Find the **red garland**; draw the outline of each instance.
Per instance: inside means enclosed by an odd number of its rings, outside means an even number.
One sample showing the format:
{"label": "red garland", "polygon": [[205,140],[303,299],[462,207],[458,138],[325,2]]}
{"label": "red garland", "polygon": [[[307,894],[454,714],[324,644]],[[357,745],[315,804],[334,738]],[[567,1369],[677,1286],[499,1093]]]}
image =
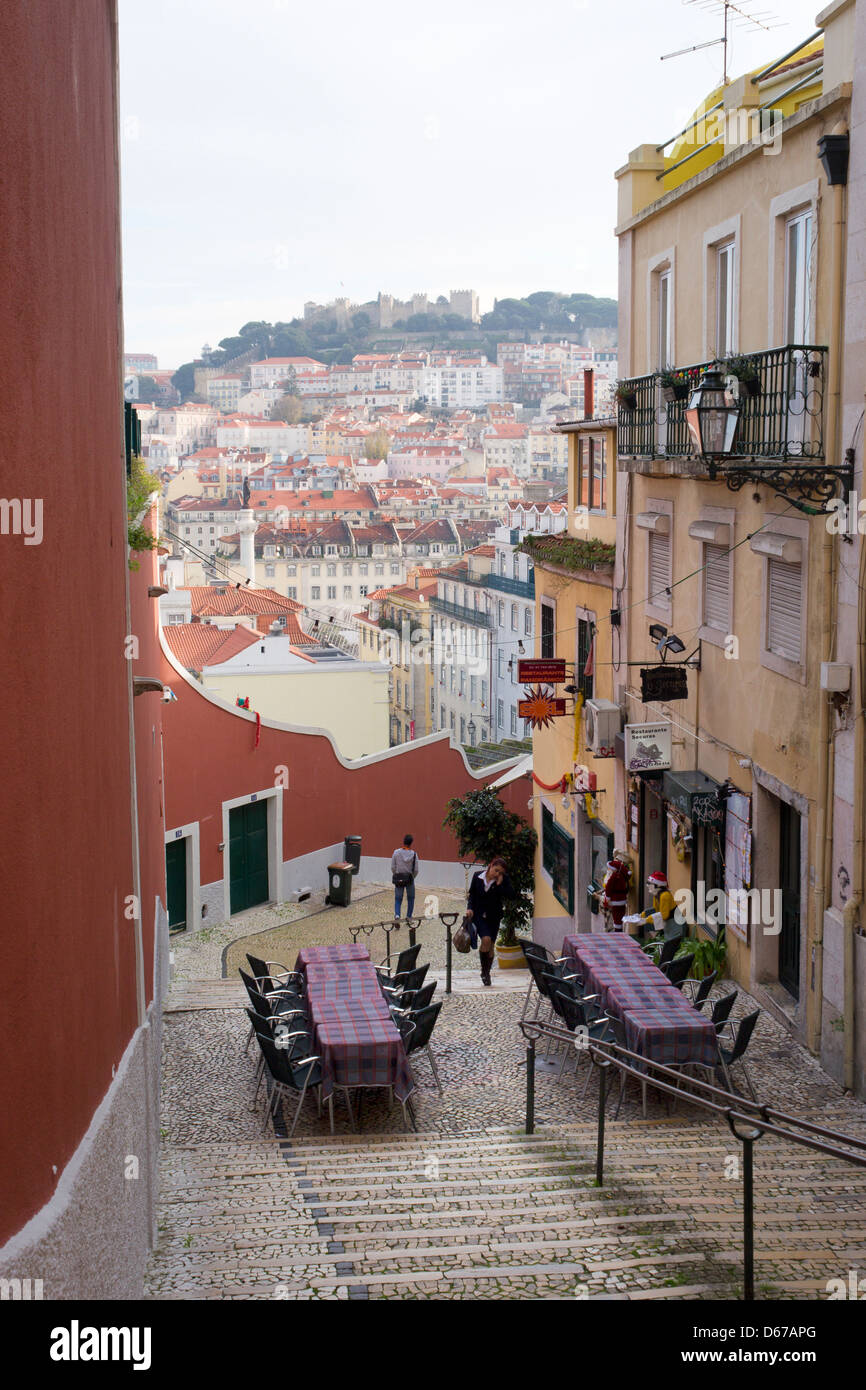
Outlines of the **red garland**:
{"label": "red garland", "polygon": [[567,785],[567,778],[564,774],[561,779],[553,784],[545,784],[533,771],[532,776],[535,783],[542,788],[549,791],[558,791],[565,792]]}
{"label": "red garland", "polygon": [[259,712],[255,711],[256,725],[255,742],[254,746],[255,748],[259,747],[261,726],[261,718]]}

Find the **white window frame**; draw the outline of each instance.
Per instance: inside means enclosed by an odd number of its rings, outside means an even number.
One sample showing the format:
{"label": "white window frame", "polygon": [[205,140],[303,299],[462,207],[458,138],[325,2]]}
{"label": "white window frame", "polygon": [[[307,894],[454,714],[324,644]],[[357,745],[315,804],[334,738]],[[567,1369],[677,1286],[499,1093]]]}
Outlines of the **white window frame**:
{"label": "white window frame", "polygon": [[[650,601],[650,597],[653,592],[651,577],[650,552],[650,533],[646,532],[646,551],[644,569],[646,602],[644,606],[646,615],[669,623],[672,619],[673,601],[673,593],[664,605]],[[673,580],[673,562],[674,546],[673,542],[674,520],[673,500],[647,497],[646,502],[646,511],[664,514],[669,517],[669,555],[667,585],[672,588]]]}
{"label": "white window frame", "polygon": [[811,211],[812,219],[810,282],[810,296],[813,337],[815,333],[815,320],[819,234],[818,209],[819,185],[817,178],[808,183],[784,192],[771,200],[769,213],[768,262],[768,343],[778,345],[786,344],[786,327],[787,303],[786,284],[788,223],[795,215]]}
{"label": "white window frame", "polygon": [[[723,632],[719,629],[704,624],[704,607],[705,597],[704,576],[702,572],[698,596],[700,627],[698,633],[699,640],[724,648],[727,636],[733,632],[734,612],[734,584],[735,580],[734,555],[733,549],[727,558],[729,603],[727,632]],[[734,543],[734,530],[736,522],[736,509],[705,505],[700,508],[697,520],[712,522],[730,526],[731,547]],[[698,562],[703,567],[706,562],[706,542],[697,541],[699,551]]]}
{"label": "white window frame", "polygon": [[769,650],[767,646],[768,614],[768,557],[760,556],[762,568],[761,593],[761,643],[760,660],[763,667],[805,685],[808,623],[810,523],[804,519],[800,520],[776,513],[764,513],[761,528],[800,539],[802,547],[801,574],[801,662],[795,662]]}
{"label": "white window frame", "polygon": [[[676,359],[675,310],[676,298],[675,247],[672,247],[649,259],[647,267],[646,304],[646,345],[647,371],[652,372],[663,366],[675,364]],[[660,317],[661,287],[662,277],[667,277],[668,295],[668,329],[666,346],[662,350]],[[660,362],[655,359],[664,354],[666,361]]]}
{"label": "white window frame", "polygon": [[733,246],[734,275],[729,294],[731,319],[730,330],[730,352],[735,353],[739,351],[740,324],[741,240],[742,219],[739,214],[706,230],[703,236],[703,255],[704,271],[702,311],[703,319],[703,339],[706,356],[714,358],[723,351],[723,345],[717,344],[719,295],[718,271],[719,254],[728,247]]}

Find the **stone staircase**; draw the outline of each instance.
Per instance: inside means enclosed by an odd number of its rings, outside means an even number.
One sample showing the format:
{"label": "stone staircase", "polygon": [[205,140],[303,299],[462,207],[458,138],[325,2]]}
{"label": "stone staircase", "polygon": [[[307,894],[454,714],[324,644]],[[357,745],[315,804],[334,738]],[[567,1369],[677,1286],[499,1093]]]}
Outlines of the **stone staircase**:
{"label": "stone staircase", "polygon": [[[147,1297],[154,1299],[434,1298],[539,1299],[545,1298],[714,1299],[739,1297],[742,1276],[742,1183],[732,1166],[741,1148],[721,1125],[680,1117],[608,1124],[604,1188],[594,1185],[595,1125],[546,1126],[533,1137],[499,1128],[461,1134],[391,1134],[168,1145],[163,1153],[159,1240],[148,1270]],[[755,1146],[757,1294],[759,1298],[826,1298],[828,1280],[866,1269],[866,1170],[767,1137]],[[822,1111],[821,1123],[833,1125],[833,1115]]]}

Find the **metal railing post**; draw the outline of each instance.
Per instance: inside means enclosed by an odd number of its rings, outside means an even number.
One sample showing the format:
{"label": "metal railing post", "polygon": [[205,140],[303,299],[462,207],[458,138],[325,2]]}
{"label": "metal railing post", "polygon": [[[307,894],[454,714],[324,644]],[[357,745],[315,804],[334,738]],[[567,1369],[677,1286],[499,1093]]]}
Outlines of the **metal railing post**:
{"label": "metal railing post", "polygon": [[599,1187],[603,1186],[604,1174],[604,1150],[606,1091],[607,1073],[610,1063],[597,1063],[599,1074],[598,1115],[596,1166],[596,1182]]}
{"label": "metal railing post", "polygon": [[535,1039],[531,1037],[527,1040],[526,1059],[527,1080],[526,1085],[526,1111],[525,1132],[528,1136],[534,1133],[535,1068]]}
{"label": "metal railing post", "polygon": [[744,1247],[743,1257],[744,1261],[744,1287],[743,1296],[745,1301],[753,1301],[755,1296],[754,1291],[754,1189],[753,1156],[754,1139],[750,1137],[743,1137],[743,1199]]}
{"label": "metal railing post", "polygon": [[439,913],[439,916],[446,930],[446,982],[445,993],[449,995],[452,991],[452,952],[453,948],[452,937],[452,930],[456,923],[459,915],[457,912]]}

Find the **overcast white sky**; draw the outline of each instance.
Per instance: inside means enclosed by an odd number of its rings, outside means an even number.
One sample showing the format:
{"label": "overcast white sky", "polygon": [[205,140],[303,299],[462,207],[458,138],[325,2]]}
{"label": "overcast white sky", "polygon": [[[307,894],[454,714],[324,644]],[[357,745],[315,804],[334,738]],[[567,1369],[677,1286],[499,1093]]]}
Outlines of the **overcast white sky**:
{"label": "overcast white sky", "polygon": [[[673,0],[441,0],[424,15],[410,0],[252,0],[120,0],[121,87],[126,349],[157,352],[161,366],[175,367],[252,319],[287,320],[301,313],[304,300],[371,299],[382,289],[398,297],[475,287],[486,310],[495,298],[546,289],[616,295],[615,170],[634,146],[671,137],[722,75],[720,46],[661,63],[660,55],[720,35],[721,11]],[[814,32],[818,0],[752,0],[752,11],[774,11],[781,24],[771,32],[735,28],[729,64],[732,75],[771,60]]]}

